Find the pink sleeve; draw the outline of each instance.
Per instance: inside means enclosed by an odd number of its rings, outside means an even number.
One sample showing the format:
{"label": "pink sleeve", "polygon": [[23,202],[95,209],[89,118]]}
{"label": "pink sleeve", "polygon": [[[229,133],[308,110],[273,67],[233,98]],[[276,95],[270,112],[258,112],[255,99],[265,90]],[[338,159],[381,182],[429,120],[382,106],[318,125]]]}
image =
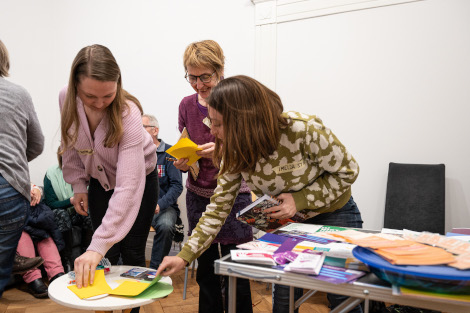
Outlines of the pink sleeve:
{"label": "pink sleeve", "polygon": [[[86,173],[84,165],[81,160],[76,150],[72,148],[65,151],[62,157],[63,171],[64,180],[68,183],[72,185],[74,193],[88,193],[87,188],[89,177]],[[67,85],[59,92],[59,103],[61,113],[64,104],[67,91]]]}
{"label": "pink sleeve", "polygon": [[119,145],[119,152],[116,173],[116,186],[109,202],[107,211],[100,225],[95,232],[91,243],[87,250],[95,251],[104,256],[112,245],[122,240],[128,233],[132,227],[135,221],[140,209],[146,181],[145,162],[143,143],[143,131],[140,111],[132,103],[130,113],[124,113],[123,121],[124,133]]}

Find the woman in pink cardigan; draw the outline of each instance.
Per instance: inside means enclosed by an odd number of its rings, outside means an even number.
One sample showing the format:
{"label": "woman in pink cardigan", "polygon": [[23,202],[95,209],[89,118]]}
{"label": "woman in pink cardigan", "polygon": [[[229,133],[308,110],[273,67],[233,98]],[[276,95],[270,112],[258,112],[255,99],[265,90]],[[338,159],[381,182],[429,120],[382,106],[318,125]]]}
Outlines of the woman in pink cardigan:
{"label": "woman in pink cardigan", "polygon": [[73,61],[68,86],[60,92],[59,100],[61,109],[61,133],[63,160],[63,173],[65,181],[73,186],[74,196],[73,204],[77,213],[85,216],[89,214],[95,231],[91,243],[86,252],[76,259],[74,265],[77,288],[87,287],[88,281],[93,284],[95,268],[105,255],[113,264],[117,264],[120,255],[125,265],[145,266],[145,245],[158,198],[158,179],[156,171],[156,148],[150,136],[142,126],[141,117],[142,109],[138,100],[123,89],[119,66],[109,49],[100,45],[92,45],[81,49]]}

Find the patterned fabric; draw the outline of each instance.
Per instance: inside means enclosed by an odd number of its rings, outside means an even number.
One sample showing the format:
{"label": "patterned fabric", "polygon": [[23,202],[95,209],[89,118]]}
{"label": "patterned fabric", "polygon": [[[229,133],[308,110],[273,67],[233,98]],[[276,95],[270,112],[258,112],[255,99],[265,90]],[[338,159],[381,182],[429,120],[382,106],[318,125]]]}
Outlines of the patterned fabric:
{"label": "patterned fabric", "polygon": [[218,178],[218,184],[207,208],[187,243],[178,255],[186,261],[190,263],[202,253],[207,248],[217,235],[230,212],[243,178],[254,193],[258,196],[265,194],[275,196],[281,193],[291,193],[295,201],[297,210],[310,216],[326,212],[332,212],[344,206],[351,197],[351,185],[357,178],[359,171],[358,164],[329,128],[325,127],[319,117],[293,112],[282,113],[288,120],[288,126],[281,130],[281,136],[278,149],[267,159],[259,159],[254,173],[225,174]]}
{"label": "patterned fabric", "polygon": [[66,209],[53,209],[54,217],[55,221],[61,233],[68,231],[72,229],[72,226],[79,226],[84,229],[92,229],[91,220],[89,216],[83,216],[78,214],[73,207]]}
{"label": "patterned fabric", "polygon": [[178,215],[175,225],[175,231],[173,239],[174,242],[179,243],[183,241],[184,239],[184,225],[180,217]]}
{"label": "patterned fabric", "polygon": [[157,165],[157,169],[158,177],[161,178],[165,176],[165,165]]}

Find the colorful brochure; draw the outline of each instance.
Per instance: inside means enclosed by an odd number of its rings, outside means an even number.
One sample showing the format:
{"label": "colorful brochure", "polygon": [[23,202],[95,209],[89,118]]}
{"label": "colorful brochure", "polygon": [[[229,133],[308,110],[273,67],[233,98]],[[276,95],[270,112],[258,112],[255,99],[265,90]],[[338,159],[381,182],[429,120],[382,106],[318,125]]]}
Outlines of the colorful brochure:
{"label": "colorful brochure", "polygon": [[273,258],[273,254],[265,251],[251,250],[231,250],[231,258],[233,261],[245,263],[265,265],[277,265]]}
{"label": "colorful brochure", "polygon": [[300,222],[305,221],[306,217],[303,213],[298,212],[292,217],[288,219],[283,219],[281,220],[270,217],[263,211],[268,208],[279,205],[279,202],[274,198],[268,195],[264,195],[257,199],[251,204],[237,213],[236,218],[240,221],[260,230],[268,233],[272,232],[281,227],[287,223],[292,222]]}

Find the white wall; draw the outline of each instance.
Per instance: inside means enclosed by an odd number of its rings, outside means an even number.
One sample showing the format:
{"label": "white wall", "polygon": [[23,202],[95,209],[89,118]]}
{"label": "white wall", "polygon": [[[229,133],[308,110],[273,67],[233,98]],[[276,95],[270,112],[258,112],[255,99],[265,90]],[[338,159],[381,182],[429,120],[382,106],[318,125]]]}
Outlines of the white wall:
{"label": "white wall", "polygon": [[250,1],[186,0],[171,1],[143,0],[126,1],[122,0],[0,0],[0,38],[9,49],[11,65],[10,80],[23,86],[31,93],[46,140],[44,153],[30,164],[31,179],[37,184],[41,184],[47,168],[56,162],[55,152],[60,141],[59,124],[58,92],[68,81],[68,77],[73,58],[82,47],[97,43],[107,46],[113,53],[121,67],[124,87],[140,100],[146,113],[154,114],[160,121],[160,136],[169,143],[175,143],[179,136],[177,129],[178,106],[182,98],[195,92],[185,80],[182,59],[185,47],[195,40],[214,39],[223,47],[226,58],[226,77],[237,74],[254,75],[254,47],[253,6]]}
{"label": "white wall", "polygon": [[325,16],[277,24],[277,58],[276,89],[288,109],[319,115],[351,152],[360,164],[361,172],[353,188],[353,195],[358,204],[367,228],[380,228],[383,224],[388,162],[411,163],[444,163],[446,167],[446,228],[469,226],[470,216],[470,148],[469,144],[470,126],[468,119],[470,115],[470,0],[428,0],[405,4]]}

